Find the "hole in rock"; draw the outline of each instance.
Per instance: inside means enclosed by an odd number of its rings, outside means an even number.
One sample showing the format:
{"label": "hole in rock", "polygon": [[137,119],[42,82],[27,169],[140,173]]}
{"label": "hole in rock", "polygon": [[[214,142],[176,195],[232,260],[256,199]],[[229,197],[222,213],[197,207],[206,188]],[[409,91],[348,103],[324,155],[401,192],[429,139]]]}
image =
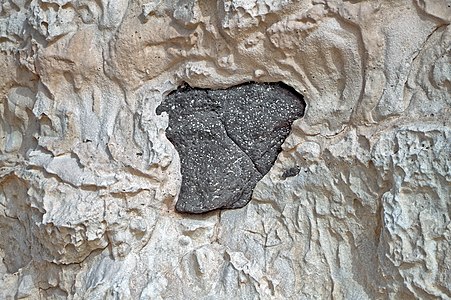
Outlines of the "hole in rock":
{"label": "hole in rock", "polygon": [[176,210],[180,212],[195,213],[203,213],[222,208],[241,208],[249,202],[255,185],[271,168],[281,149],[281,145],[290,132],[292,122],[303,116],[305,107],[303,97],[292,88],[281,83],[248,83],[221,90],[198,89],[187,86],[182,87],[170,94],[157,109],[158,114],[164,111],[169,114],[169,125],[166,131],[167,138],[172,142],[179,154],[181,161],[182,184]]}

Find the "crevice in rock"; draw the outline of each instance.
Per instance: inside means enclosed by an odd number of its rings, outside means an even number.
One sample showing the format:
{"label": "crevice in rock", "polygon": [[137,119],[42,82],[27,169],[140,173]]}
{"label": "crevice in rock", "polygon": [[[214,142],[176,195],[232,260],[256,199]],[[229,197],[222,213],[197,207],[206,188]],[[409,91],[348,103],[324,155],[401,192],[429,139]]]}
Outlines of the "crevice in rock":
{"label": "crevice in rock", "polygon": [[263,176],[266,174],[263,174],[259,167],[255,164],[255,162],[246,152],[240,145],[239,141],[238,141],[231,135],[229,133],[226,126],[222,120],[219,115],[218,115],[221,122],[224,128],[226,134],[229,139],[246,155],[253,164],[256,170]]}
{"label": "crevice in rock", "polygon": [[212,90],[198,89],[185,86],[170,94],[157,109],[158,114],[164,111],[169,114],[169,125],[165,134],[178,151],[181,161],[182,184],[176,208],[179,212],[202,213],[222,208],[239,208],[244,206],[250,201],[255,185],[271,168],[281,149],[281,145],[290,132],[292,122],[303,116],[305,107],[303,97],[291,88],[281,83],[248,83],[223,90]]}

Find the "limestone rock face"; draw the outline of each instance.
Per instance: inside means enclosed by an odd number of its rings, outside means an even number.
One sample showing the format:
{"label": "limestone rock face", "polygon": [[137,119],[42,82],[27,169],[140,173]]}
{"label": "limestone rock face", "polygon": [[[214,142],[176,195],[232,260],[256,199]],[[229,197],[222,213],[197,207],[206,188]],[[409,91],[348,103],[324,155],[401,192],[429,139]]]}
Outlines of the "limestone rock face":
{"label": "limestone rock face", "polygon": [[[124,0],[7,0],[0,2],[0,299],[325,299],[451,299],[451,52],[451,4],[449,0],[362,0],[300,0],[136,1]],[[249,82],[283,82],[305,97],[306,113],[295,121],[274,164],[253,190],[251,201],[243,208],[192,215],[179,214],[174,209],[182,188],[181,157],[167,137],[170,116],[156,111],[166,97],[185,83],[194,88],[223,89]]]}

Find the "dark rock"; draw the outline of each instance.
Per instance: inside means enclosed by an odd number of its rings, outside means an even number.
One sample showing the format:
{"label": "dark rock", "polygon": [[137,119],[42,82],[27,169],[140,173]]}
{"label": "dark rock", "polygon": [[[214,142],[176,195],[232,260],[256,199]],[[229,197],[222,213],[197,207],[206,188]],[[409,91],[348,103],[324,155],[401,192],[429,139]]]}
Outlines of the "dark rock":
{"label": "dark rock", "polygon": [[300,167],[296,166],[296,167],[289,168],[288,170],[285,170],[281,177],[282,177],[283,181],[284,180],[289,177],[293,177],[299,174],[300,170]]}
{"label": "dark rock", "polygon": [[291,130],[291,125],[294,120],[303,116],[305,105],[302,97],[291,88],[281,84],[265,84],[250,83],[223,90],[208,90],[185,87],[171,93],[157,109],[157,114],[166,111],[169,115],[169,125],[166,134],[177,150],[181,160],[182,185],[176,208],[179,212],[202,213],[221,208],[239,208],[244,206],[250,201],[253,189],[258,181],[269,171],[280,151],[280,146]]}

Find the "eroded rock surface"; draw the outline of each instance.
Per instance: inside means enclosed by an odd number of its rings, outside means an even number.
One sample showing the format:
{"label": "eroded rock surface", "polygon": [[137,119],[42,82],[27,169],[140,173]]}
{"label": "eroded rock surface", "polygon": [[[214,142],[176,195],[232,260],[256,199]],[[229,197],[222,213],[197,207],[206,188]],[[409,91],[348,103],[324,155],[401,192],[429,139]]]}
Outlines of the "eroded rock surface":
{"label": "eroded rock surface", "polygon": [[[451,190],[451,71],[451,6],[449,0],[247,0],[187,1],[113,0],[5,0],[0,2],[0,299],[451,299]],[[180,214],[175,211],[182,180],[180,156],[166,136],[170,117],[156,113],[157,107],[183,83],[202,89],[224,89],[248,82],[283,82],[301,92],[307,105],[304,116],[293,122],[292,129],[269,172],[256,184],[251,201],[241,209],[219,210],[204,214]],[[211,121],[210,125],[225,128],[223,122]]]}
{"label": "eroded rock surface", "polygon": [[165,134],[178,150],[181,161],[182,185],[176,208],[179,212],[202,213],[221,208],[241,208],[249,202],[256,183],[269,171],[281,149],[281,145],[290,132],[292,122],[303,115],[305,105],[301,96],[288,87],[281,84],[261,84],[251,83],[223,90],[204,90],[187,87],[170,94],[158,108],[157,113],[165,112],[169,113],[169,126]]}

